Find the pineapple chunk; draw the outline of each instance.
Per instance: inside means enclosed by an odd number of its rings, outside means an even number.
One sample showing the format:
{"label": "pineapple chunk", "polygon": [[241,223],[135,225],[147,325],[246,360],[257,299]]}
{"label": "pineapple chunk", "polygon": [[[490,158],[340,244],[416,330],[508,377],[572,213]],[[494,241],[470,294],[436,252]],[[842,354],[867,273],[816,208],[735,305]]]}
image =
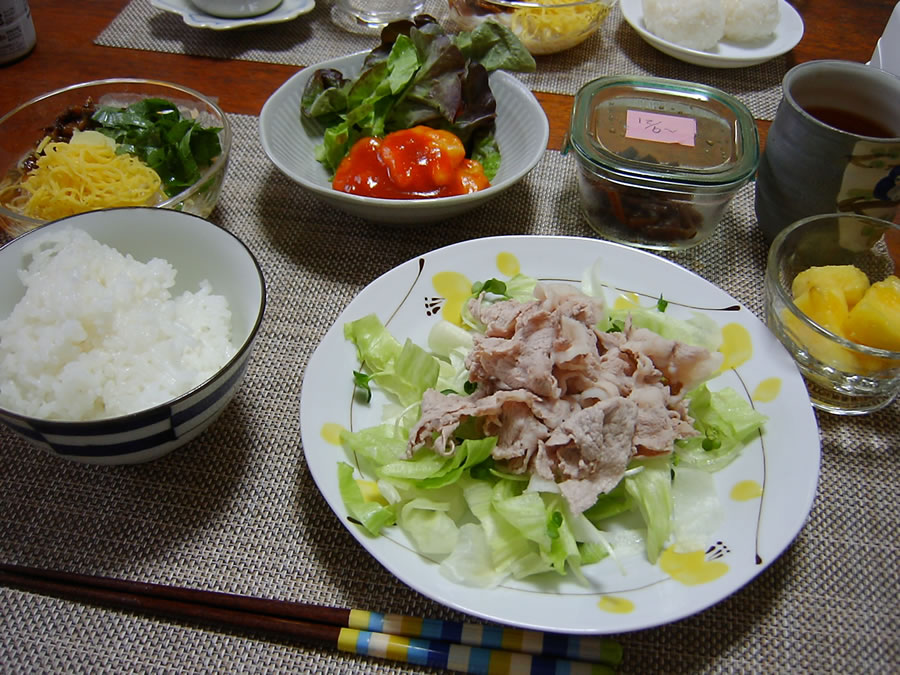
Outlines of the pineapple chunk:
{"label": "pineapple chunk", "polygon": [[[845,295],[840,288],[827,285],[811,285],[793,300],[800,311],[819,325],[842,337],[844,325],[849,315],[849,310]],[[805,346],[809,353],[822,362],[844,371],[857,372],[859,365],[854,353],[809,328],[792,315],[786,323],[801,344]]]}
{"label": "pineapple chunk", "polygon": [[874,283],[849,313],[845,323],[847,338],[855,342],[877,348],[893,351],[900,351],[900,278],[892,275],[883,281]]}
{"label": "pineapple chunk", "polygon": [[843,328],[849,314],[849,308],[845,295],[840,288],[829,286],[823,286],[813,285],[794,299],[795,305],[807,316],[821,326],[826,328],[836,334],[843,335]]}
{"label": "pineapple chunk", "polygon": [[814,331],[787,310],[784,310],[783,315],[785,326],[796,342],[804,347],[808,353],[823,363],[845,372],[860,372],[861,368],[855,353],[849,349],[843,347],[832,340]]}
{"label": "pineapple chunk", "polygon": [[847,308],[852,308],[863,296],[870,284],[868,279],[864,272],[852,265],[829,265],[812,267],[802,272],[795,277],[792,284],[792,295],[797,298],[813,287],[824,287],[838,289],[845,295]]}

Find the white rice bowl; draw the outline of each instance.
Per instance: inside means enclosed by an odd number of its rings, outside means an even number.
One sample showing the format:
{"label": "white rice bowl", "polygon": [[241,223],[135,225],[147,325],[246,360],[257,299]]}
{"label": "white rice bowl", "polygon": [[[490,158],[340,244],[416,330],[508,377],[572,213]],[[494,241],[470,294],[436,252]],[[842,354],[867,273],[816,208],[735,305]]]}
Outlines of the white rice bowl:
{"label": "white rice bowl", "polygon": [[724,39],[737,42],[749,42],[765,39],[773,34],[780,19],[779,0],[721,0],[725,11],[725,22]]}
{"label": "white rice bowl", "polygon": [[643,18],[647,29],[654,34],[663,39],[688,48],[700,50],[713,49],[725,34],[725,11],[722,0],[642,0]]}
{"label": "white rice bowl", "polygon": [[176,270],[167,261],[157,258],[144,263],[98,242],[85,232],[69,227],[34,238],[28,245],[29,263],[18,274],[27,291],[8,317],[0,321],[0,405],[24,415],[49,420],[93,420],[127,414],[161,404],[192,389],[216,373],[236,352],[231,340],[231,314],[226,297],[214,294],[208,282],[202,281],[198,290],[173,297],[170,290],[175,284]]}

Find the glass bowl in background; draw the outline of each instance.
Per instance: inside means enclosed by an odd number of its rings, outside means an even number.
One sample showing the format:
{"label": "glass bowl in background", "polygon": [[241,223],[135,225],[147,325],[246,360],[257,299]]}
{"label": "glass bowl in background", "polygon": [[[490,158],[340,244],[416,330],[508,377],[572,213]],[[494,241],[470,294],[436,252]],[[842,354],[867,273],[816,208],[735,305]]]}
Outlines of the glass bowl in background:
{"label": "glass bowl in background", "polygon": [[[80,108],[89,100],[98,105],[116,105],[125,106],[144,98],[162,98],[176,104],[183,116],[196,119],[203,127],[218,127],[221,152],[201,174],[199,179],[178,194],[169,197],[161,194],[157,201],[146,206],[179,210],[206,218],[211,212],[219,199],[229,158],[232,135],[229,123],[222,109],[212,100],[195,90],[173,83],[141,79],[122,78],[92,81],[76,84],[38,96],[18,106],[0,117],[0,177],[5,188],[14,177],[22,160],[32,151],[45,135],[45,129],[52,126],[60,115],[71,107]],[[23,214],[9,203],[15,190],[4,189],[0,194],[0,227],[11,236],[17,236],[48,221]]]}
{"label": "glass bowl in background", "polygon": [[900,225],[864,215],[834,213],[809,217],[796,222],[781,232],[771,244],[765,278],[767,323],[769,327],[793,357],[806,380],[812,403],[816,408],[836,414],[857,415],[876,411],[890,404],[900,392],[900,277]]}
{"label": "glass bowl in background", "polygon": [[450,18],[458,29],[469,31],[485,20],[494,20],[510,28],[533,55],[551,54],[571,48],[596,33],[617,0],[449,0]]}

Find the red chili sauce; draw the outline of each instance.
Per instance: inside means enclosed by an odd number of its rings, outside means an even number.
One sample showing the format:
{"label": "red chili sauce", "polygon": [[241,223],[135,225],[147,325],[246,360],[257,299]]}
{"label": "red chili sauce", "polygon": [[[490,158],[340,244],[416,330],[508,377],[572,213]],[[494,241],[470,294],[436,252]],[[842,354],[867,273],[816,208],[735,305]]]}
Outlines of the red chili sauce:
{"label": "red chili sauce", "polygon": [[358,140],[338,166],[333,181],[333,188],[347,193],[370,197],[394,199],[412,199],[453,196],[477,191],[491,186],[480,163],[465,157],[465,149],[459,138],[450,132],[423,126],[388,133],[383,139],[368,137]]}

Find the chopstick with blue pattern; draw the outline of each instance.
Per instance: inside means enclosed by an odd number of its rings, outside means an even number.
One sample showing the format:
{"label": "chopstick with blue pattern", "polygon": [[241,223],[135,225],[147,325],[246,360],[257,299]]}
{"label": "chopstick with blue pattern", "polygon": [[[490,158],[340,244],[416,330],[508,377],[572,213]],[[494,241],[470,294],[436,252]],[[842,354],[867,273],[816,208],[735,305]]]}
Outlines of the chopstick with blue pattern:
{"label": "chopstick with blue pattern", "polygon": [[327,643],[342,651],[461,672],[503,675],[517,673],[567,675],[612,673],[623,657],[620,645],[609,638],[572,636],[478,624],[420,618],[205,591],[6,564],[0,564],[0,583],[33,591],[124,609],[154,613],[170,617]]}

